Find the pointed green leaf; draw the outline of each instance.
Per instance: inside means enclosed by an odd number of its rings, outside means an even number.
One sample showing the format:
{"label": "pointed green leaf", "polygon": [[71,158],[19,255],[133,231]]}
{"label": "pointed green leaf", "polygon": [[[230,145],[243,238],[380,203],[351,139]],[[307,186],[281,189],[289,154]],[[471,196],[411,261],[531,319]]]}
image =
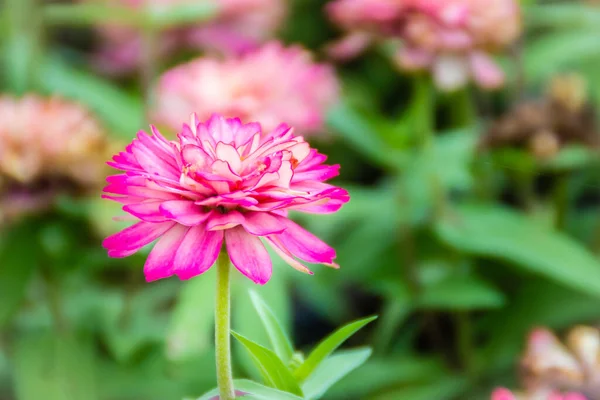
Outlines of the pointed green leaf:
{"label": "pointed green leaf", "polygon": [[[252,381],[239,379],[241,380],[234,380],[234,386],[236,390],[249,394],[241,398],[245,399],[270,400],[302,400],[303,398],[290,393],[285,392],[269,387],[260,384]],[[195,400],[217,400],[219,393],[217,387]]]}
{"label": "pointed green leaf", "polygon": [[377,316],[373,316],[367,318],[352,322],[340,328],[322,341],[317,346],[310,354],[304,362],[294,373],[294,375],[300,383],[308,378],[323,361],[345,341],[363,327],[377,318]]}
{"label": "pointed green leaf", "polygon": [[355,349],[337,352],[323,361],[316,370],[306,381],[303,385],[303,390],[307,399],[318,399],[322,397],[328,389],[349,373],[360,366],[368,359],[372,352],[370,348]]}
{"label": "pointed green leaf", "polygon": [[600,296],[600,262],[580,244],[563,234],[532,223],[524,216],[510,210],[499,207],[479,206],[465,206],[456,210],[438,223],[437,232],[441,239],[451,245],[466,252],[507,260],[524,270],[544,276],[561,284],[595,296]]}
{"label": "pointed green leaf", "polygon": [[232,331],[232,335],[246,348],[251,355],[254,362],[259,369],[266,384],[278,389],[301,396],[303,396],[302,391],[295,379],[287,367],[278,357],[274,352],[260,345],[237,333]]}
{"label": "pointed green leaf", "polygon": [[256,291],[250,289],[249,293],[253,304],[260,318],[267,333],[273,349],[275,353],[286,365],[291,359],[294,352],[291,342],[273,312],[263,300]]}

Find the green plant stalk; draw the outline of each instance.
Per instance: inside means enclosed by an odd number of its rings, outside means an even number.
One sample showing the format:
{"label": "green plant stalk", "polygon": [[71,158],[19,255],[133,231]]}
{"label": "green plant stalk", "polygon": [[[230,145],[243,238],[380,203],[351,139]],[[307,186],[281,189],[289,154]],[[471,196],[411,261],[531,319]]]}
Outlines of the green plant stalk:
{"label": "green plant stalk", "polygon": [[142,47],[143,59],[140,71],[140,80],[143,91],[144,107],[144,115],[145,121],[143,122],[144,126],[150,122],[150,115],[153,104],[153,85],[159,69],[156,42],[160,34],[160,29],[151,26],[143,28],[142,37]]}
{"label": "green plant stalk", "polygon": [[217,261],[217,284],[215,310],[215,334],[216,360],[217,380],[220,396],[220,400],[231,400],[235,399],[231,361],[230,308],[230,262],[227,254],[224,250],[220,255]]}
{"label": "green plant stalk", "polygon": [[457,348],[461,363],[461,367],[464,369],[468,376],[473,377],[474,371],[474,358],[472,338],[473,337],[472,330],[472,326],[469,314],[465,311],[458,311],[455,316],[457,343]]}
{"label": "green plant stalk", "polygon": [[554,204],[554,211],[555,215],[554,222],[555,228],[559,230],[562,229],[565,225],[569,207],[569,181],[567,175],[561,175],[557,177],[556,186],[554,190],[553,196]]}

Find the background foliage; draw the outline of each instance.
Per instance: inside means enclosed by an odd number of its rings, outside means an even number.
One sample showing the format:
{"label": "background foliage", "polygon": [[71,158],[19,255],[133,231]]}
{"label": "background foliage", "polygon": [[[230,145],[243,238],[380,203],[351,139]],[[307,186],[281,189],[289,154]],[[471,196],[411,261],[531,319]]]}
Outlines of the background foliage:
{"label": "background foliage", "polygon": [[[584,79],[593,105],[600,95],[600,7],[588,3],[523,1],[525,36],[514,52],[503,60],[510,84],[501,92],[485,93],[470,88],[451,94],[438,94],[425,76],[402,75],[391,66],[384,53],[374,49],[355,61],[337,67],[343,83],[343,101],[328,114],[329,137],[314,140],[319,149],[343,168],[337,184],[351,190],[351,202],[335,215],[313,218],[299,215],[298,220],[337,249],[341,270],[318,269],[313,277],[301,275],[284,265],[275,265],[273,279],[258,291],[293,338],[297,350],[307,350],[341,324],[376,313],[380,317],[348,341],[352,345],[369,345],[374,353],[367,362],[331,388],[326,399],[486,399],[494,385],[517,386],[515,368],[527,331],[541,324],[558,329],[600,319],[600,159],[595,149],[568,146],[552,159],[540,161],[523,149],[499,155],[482,151],[478,144],[493,119],[524,99],[541,97],[550,78],[563,72],[576,73]],[[212,334],[214,273],[185,282],[169,280],[145,284],[141,270],[144,254],[121,260],[109,260],[100,245],[103,236],[120,228],[111,218],[115,207],[101,200],[64,198],[53,213],[2,226],[0,240],[0,399],[96,400],[173,399],[198,396],[215,386]],[[144,125],[142,90],[136,79],[114,80],[98,75],[86,62],[86,55],[94,45],[89,23],[111,17],[96,14],[65,15],[53,4],[40,4],[32,0],[4,0],[0,13],[0,88],[6,93],[36,92],[61,95],[85,104],[97,114],[117,142],[129,140]],[[288,43],[301,43],[321,56],[323,48],[337,33],[327,22],[319,0],[296,0],[281,38]],[[246,290],[253,285],[239,277],[235,280],[233,330],[263,345],[270,343]],[[236,342],[235,376],[261,380],[247,352]],[[190,15],[175,13],[149,20],[154,25],[176,24]]]}

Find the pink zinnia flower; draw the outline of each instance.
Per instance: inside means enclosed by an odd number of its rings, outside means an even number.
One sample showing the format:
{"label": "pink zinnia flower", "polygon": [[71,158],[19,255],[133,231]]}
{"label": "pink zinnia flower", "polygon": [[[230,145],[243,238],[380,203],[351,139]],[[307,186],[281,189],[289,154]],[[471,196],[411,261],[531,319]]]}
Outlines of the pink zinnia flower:
{"label": "pink zinnia flower", "polygon": [[400,39],[401,43],[396,50],[395,60],[402,69],[410,71],[430,69],[439,88],[451,90],[464,86],[470,78],[483,88],[495,88],[502,85],[505,75],[489,55],[508,46],[518,38],[521,30],[519,8],[514,0],[336,0],[329,4],[327,9],[333,21],[349,32],[349,36],[330,47],[330,53],[337,58],[345,58],[353,56],[366,46],[365,38],[378,39]]}
{"label": "pink zinnia flower", "polygon": [[[209,0],[217,9],[217,15],[209,22],[194,24],[168,29],[162,32],[155,43],[157,53],[164,57],[181,48],[188,48],[214,51],[227,54],[236,54],[256,48],[265,41],[272,38],[283,22],[286,12],[286,2],[282,0]],[[139,67],[142,59],[142,35],[137,29],[117,24],[106,24],[96,27],[102,43],[94,62],[101,69],[109,73],[118,74],[128,73]],[[78,0],[96,3],[102,2],[138,10],[143,7],[152,7],[160,10],[198,2],[193,0]]]}
{"label": "pink zinnia flower", "polygon": [[142,131],[126,149],[114,157],[110,165],[126,173],[108,177],[105,197],[124,204],[123,210],[141,220],[130,227],[106,239],[104,245],[112,258],[129,256],[156,239],[160,238],[148,256],[144,269],[146,279],[150,281],[175,275],[182,279],[188,279],[207,271],[214,263],[224,242],[231,261],[240,272],[258,284],[265,284],[271,276],[272,263],[260,237],[291,266],[305,273],[311,273],[309,269],[295,258],[334,267],[335,250],[289,219],[287,211],[294,210],[310,213],[333,213],[349,200],[348,192],[323,182],[337,175],[339,166],[323,165],[326,157],[310,147],[302,137],[294,136],[292,129],[283,124],[272,132],[262,133],[260,123],[243,124],[240,120],[214,115],[205,123],[198,123],[195,115],[190,126],[184,125],[177,141],[168,141],[152,126],[152,136]]}
{"label": "pink zinnia flower", "polygon": [[195,111],[201,119],[208,118],[214,111],[229,117],[239,117],[243,120],[259,122],[266,131],[274,130],[280,121],[287,121],[300,134],[305,135],[317,132],[323,128],[325,111],[336,102],[338,97],[338,84],[332,68],[328,65],[312,63],[310,53],[299,47],[286,48],[275,41],[255,51],[238,58],[224,60],[208,57],[202,57],[172,69],[163,75],[158,84],[154,117],[160,123],[177,130],[181,120]]}
{"label": "pink zinnia flower", "polygon": [[8,95],[0,95],[0,223],[5,219],[12,219],[25,214],[41,212],[51,207],[59,194],[81,194],[97,190],[105,175],[104,159],[108,153],[108,141],[102,126],[87,109],[80,104],[55,97],[46,98],[31,94],[18,98]]}

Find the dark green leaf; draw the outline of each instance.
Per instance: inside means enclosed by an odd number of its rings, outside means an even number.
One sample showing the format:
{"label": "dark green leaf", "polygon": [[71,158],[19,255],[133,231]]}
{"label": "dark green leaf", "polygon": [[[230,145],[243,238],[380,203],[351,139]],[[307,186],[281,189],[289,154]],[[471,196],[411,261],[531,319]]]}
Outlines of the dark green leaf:
{"label": "dark green leaf", "polygon": [[412,385],[389,391],[369,398],[373,400],[396,400],[400,399],[421,400],[430,400],[434,399],[439,400],[453,399],[458,397],[467,386],[468,381],[461,377],[445,377],[437,381]]}
{"label": "dark green leaf", "polygon": [[461,250],[475,254],[503,259],[511,262],[523,269],[551,279],[559,283],[586,293],[600,296],[600,262],[582,246],[564,234],[547,229],[537,225],[522,215],[504,208],[485,206],[466,206],[458,209],[439,222],[436,228],[440,239]]}
{"label": "dark green leaf", "polygon": [[273,312],[262,299],[256,291],[252,290],[249,292],[252,303],[260,317],[264,327],[268,335],[274,352],[284,363],[288,363],[293,355],[294,351],[290,340],[284,331],[281,325],[275,316]]}
{"label": "dark green leaf", "polygon": [[397,164],[394,154],[378,136],[375,128],[368,123],[357,111],[352,109],[348,104],[341,103],[329,111],[327,117],[327,123],[333,130],[339,134],[353,146],[359,153],[368,157],[374,162],[385,167],[392,166]]}
{"label": "dark green leaf", "polygon": [[503,293],[488,283],[484,281],[471,276],[465,276],[461,277],[451,277],[424,288],[417,300],[417,306],[426,309],[449,310],[467,310],[497,308],[502,307],[505,303],[505,298]]}
{"label": "dark green leaf", "polygon": [[360,366],[368,359],[372,352],[370,348],[355,349],[337,352],[325,359],[315,371],[305,382],[302,388],[307,399],[319,399],[326,393],[328,389],[349,373]]}
{"label": "dark green leaf", "polygon": [[256,365],[259,369],[266,384],[277,389],[294,394],[299,396],[303,396],[302,391],[295,379],[287,367],[277,356],[274,352],[252,341],[237,333],[232,332],[232,334],[248,351],[251,355]]}
{"label": "dark green leaf", "polygon": [[294,374],[298,381],[302,382],[306,380],[324,360],[344,342],[355,333],[363,327],[377,318],[377,316],[373,316],[352,322],[340,328],[319,343],[316,348],[312,351],[308,357],[296,370]]}
{"label": "dark green leaf", "polygon": [[22,302],[24,297],[33,272],[37,267],[37,254],[39,247],[32,243],[32,238],[35,237],[35,228],[32,223],[25,222],[8,229],[0,239],[0,291],[1,295],[0,308],[0,328],[5,327]]}
{"label": "dark green leaf", "polygon": [[444,370],[443,364],[437,360],[401,354],[380,358],[372,358],[363,365],[348,375],[328,391],[327,399],[347,400],[350,394],[352,398],[371,399],[373,394],[383,392],[387,389],[400,386],[406,386],[412,383],[421,382],[434,382],[448,375],[448,371]]}

